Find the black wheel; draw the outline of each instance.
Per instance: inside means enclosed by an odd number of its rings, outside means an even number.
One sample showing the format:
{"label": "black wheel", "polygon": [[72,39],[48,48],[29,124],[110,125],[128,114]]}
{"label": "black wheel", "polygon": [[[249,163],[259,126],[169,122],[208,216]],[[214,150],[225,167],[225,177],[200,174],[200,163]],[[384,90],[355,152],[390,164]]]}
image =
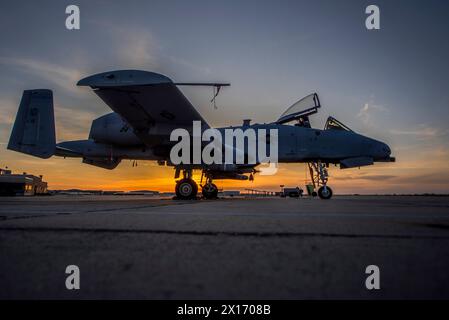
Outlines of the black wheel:
{"label": "black wheel", "polygon": [[319,187],[318,194],[321,199],[327,200],[331,198],[333,194],[332,189],[330,187],[326,186]]}
{"label": "black wheel", "polygon": [[318,195],[316,191],[314,191],[311,193],[312,197],[316,197]]}
{"label": "black wheel", "polygon": [[176,195],[178,199],[186,200],[190,199],[194,199],[196,197],[198,190],[197,184],[191,179],[186,178],[177,182],[175,192],[176,190]]}
{"label": "black wheel", "polygon": [[211,183],[203,186],[202,191],[204,198],[209,199],[216,199],[218,195],[218,189],[216,185],[212,183]]}

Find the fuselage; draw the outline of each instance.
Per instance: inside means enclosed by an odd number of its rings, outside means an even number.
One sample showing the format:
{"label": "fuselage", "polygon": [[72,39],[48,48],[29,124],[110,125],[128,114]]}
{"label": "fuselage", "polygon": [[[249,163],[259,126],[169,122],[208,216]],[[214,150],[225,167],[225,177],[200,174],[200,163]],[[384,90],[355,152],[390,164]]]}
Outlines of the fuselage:
{"label": "fuselage", "polygon": [[[327,163],[338,163],[342,160],[356,158],[370,158],[374,161],[387,161],[391,153],[390,148],[384,143],[351,131],[341,130],[322,130],[300,126],[273,123],[217,128],[222,134],[227,129],[240,129],[244,131],[252,128],[256,133],[260,130],[269,131],[276,128],[278,135],[278,163],[287,163],[319,161]],[[55,155],[66,157],[75,157],[99,159],[129,159],[167,161],[169,163],[169,152],[174,143],[170,138],[170,134],[177,126],[159,124],[150,129],[149,133],[154,139],[154,146],[142,144],[141,140],[134,134],[132,129],[115,113],[110,113],[93,121],[88,140],[67,141],[57,144]],[[247,152],[247,143],[246,142],[243,152]],[[267,149],[269,150],[270,141],[267,141]]]}

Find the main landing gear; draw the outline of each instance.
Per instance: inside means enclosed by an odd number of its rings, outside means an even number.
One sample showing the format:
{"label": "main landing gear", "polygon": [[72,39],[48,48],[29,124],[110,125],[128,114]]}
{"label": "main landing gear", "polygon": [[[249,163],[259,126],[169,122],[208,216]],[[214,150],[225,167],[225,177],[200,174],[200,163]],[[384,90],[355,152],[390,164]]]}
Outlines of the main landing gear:
{"label": "main landing gear", "polygon": [[326,166],[319,161],[317,162],[308,163],[311,178],[314,189],[318,188],[318,192],[313,192],[312,195],[314,196],[318,195],[322,199],[327,200],[331,198],[333,194],[332,189],[327,186],[328,178],[328,172]]}
{"label": "main landing gear", "polygon": [[198,187],[195,181],[190,178],[183,178],[177,182],[176,187],[175,189],[177,198],[182,200],[186,200],[195,199],[198,191]]}
{"label": "main landing gear", "polygon": [[[176,198],[182,200],[187,200],[196,199],[198,192],[198,186],[196,182],[192,178],[192,169],[186,169],[182,170],[183,178],[177,182],[175,189],[176,194]],[[218,189],[216,185],[212,183],[212,178],[210,175],[203,173],[201,180],[202,182],[204,174],[206,177],[206,183],[203,185],[201,185],[202,189],[202,194],[205,199],[218,199]],[[176,168],[175,179],[179,178],[181,169]]]}
{"label": "main landing gear", "polygon": [[[192,170],[186,170],[183,170],[183,179],[179,180],[176,185],[175,189],[176,195],[178,199],[186,200],[195,199],[198,192],[198,187],[196,183],[192,178]],[[180,169],[176,167],[175,178],[175,179],[179,178],[180,173]]]}

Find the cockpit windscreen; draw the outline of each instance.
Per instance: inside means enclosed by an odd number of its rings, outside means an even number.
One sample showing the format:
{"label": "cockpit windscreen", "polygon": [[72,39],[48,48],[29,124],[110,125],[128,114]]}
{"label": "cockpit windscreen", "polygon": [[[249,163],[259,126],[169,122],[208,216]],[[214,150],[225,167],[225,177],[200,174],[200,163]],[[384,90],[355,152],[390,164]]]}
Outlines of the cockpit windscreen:
{"label": "cockpit windscreen", "polygon": [[325,125],[325,130],[339,130],[353,132],[351,129],[336,119],[332,117],[328,117],[328,118]]}

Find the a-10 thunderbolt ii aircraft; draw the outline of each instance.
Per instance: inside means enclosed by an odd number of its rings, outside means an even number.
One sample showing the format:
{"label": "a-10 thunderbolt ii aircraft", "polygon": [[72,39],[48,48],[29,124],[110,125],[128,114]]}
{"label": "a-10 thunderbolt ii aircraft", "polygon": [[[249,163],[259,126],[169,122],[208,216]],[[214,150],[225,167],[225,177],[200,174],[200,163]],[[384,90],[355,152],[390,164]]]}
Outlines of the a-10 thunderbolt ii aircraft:
{"label": "a-10 thunderbolt ii aircraft", "polygon": [[[84,163],[107,169],[113,169],[124,159],[157,161],[161,165],[171,165],[175,167],[176,193],[178,199],[191,199],[197,197],[198,187],[192,176],[192,170],[202,170],[201,187],[204,198],[216,198],[218,191],[213,179],[234,179],[243,180],[252,179],[258,164],[198,164],[182,164],[174,165],[170,160],[170,150],[176,142],[170,140],[170,134],[174,129],[184,128],[192,133],[192,121],[200,121],[203,129],[210,127],[177,87],[181,85],[200,85],[213,86],[217,94],[220,88],[230,84],[218,83],[175,83],[167,77],[157,73],[134,70],[119,70],[92,75],[79,81],[77,86],[89,86],[114,111],[93,120],[88,140],[68,141],[56,143],[52,91],[47,89],[25,90],[19,108],[8,145],[8,149],[46,159],[53,156],[82,158]],[[307,163],[310,171],[311,179],[317,194],[323,199],[331,199],[333,190],[327,185],[329,164],[339,165],[343,169],[371,165],[375,162],[390,162],[395,161],[387,144],[361,135],[353,131],[334,118],[329,117],[323,130],[311,128],[309,116],[316,113],[321,106],[317,94],[312,94],[295,103],[283,113],[278,120],[267,124],[251,124],[247,121],[242,125],[234,128],[259,130],[278,129],[278,163]]]}

